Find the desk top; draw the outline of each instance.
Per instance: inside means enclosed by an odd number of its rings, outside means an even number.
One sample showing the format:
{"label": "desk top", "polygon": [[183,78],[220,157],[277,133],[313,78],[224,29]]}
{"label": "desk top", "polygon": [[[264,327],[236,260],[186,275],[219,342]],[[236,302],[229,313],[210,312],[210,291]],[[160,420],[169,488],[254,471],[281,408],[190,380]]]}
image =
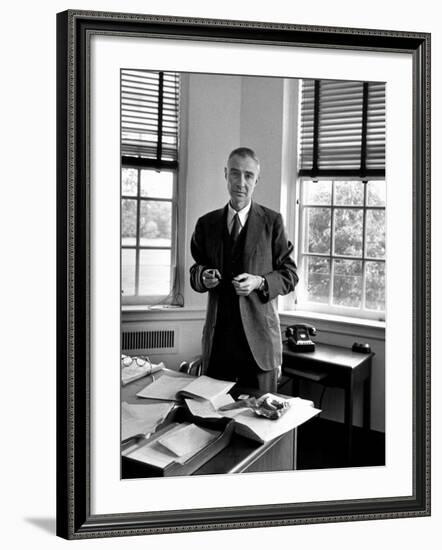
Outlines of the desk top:
{"label": "desk top", "polygon": [[296,358],[308,362],[314,362],[323,364],[327,363],[341,367],[353,369],[358,367],[365,362],[373,357],[374,353],[372,352],[365,354],[354,352],[349,348],[325,344],[316,343],[314,352],[296,352],[289,349],[287,343],[283,343],[283,355],[289,358]]}
{"label": "desk top", "polygon": [[[260,459],[269,453],[274,447],[278,447],[277,454],[280,453],[280,448],[281,442],[286,441],[285,445],[291,448],[293,444],[294,430],[290,431],[266,443],[261,443],[244,437],[238,434],[233,434],[232,439],[229,445],[208,461],[192,475],[199,475],[223,473],[239,473],[243,472]],[[141,403],[146,404],[150,402],[158,403],[160,401],[136,397],[136,393],[140,391],[153,380],[151,375],[142,378],[132,382],[121,388],[121,401],[125,401],[132,404]],[[293,469],[292,465],[288,463],[288,465],[280,465],[274,470],[286,470]],[[129,475],[129,477],[151,477],[147,472],[136,476]]]}

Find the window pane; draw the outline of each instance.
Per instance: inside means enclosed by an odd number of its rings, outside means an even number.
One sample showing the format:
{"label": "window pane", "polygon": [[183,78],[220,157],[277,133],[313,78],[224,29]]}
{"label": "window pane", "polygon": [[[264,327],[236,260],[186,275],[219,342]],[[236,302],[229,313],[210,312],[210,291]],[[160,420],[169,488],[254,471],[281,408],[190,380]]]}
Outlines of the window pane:
{"label": "window pane", "polygon": [[158,172],[153,170],[141,170],[141,196],[155,198],[159,198],[172,199],[173,195],[173,179],[174,175],[173,172],[167,171]]}
{"label": "window pane", "polygon": [[363,209],[335,209],[334,216],[334,254],[341,255],[362,257],[363,215]]}
{"label": "window pane", "polygon": [[306,278],[307,300],[313,302],[328,303],[329,299],[330,281],[330,260],[325,258],[309,257],[305,257],[306,265]]}
{"label": "window pane", "polygon": [[386,206],[386,188],[385,181],[369,181],[367,184],[367,206]]}
{"label": "window pane", "polygon": [[122,271],[121,275],[122,279],[121,281],[123,294],[125,296],[135,295],[135,275],[136,253],[135,249],[122,249],[121,253]]}
{"label": "window pane", "polygon": [[335,181],[334,186],[334,205],[347,205],[362,206],[364,201],[364,186],[363,182],[357,181]]}
{"label": "window pane", "polygon": [[366,215],[366,256],[374,258],[385,258],[385,210],[367,210]]}
{"label": "window pane", "polygon": [[305,232],[304,251],[312,253],[321,253],[328,254],[330,250],[330,232],[331,210],[328,208],[305,208]]}
{"label": "window pane", "polygon": [[360,307],[361,303],[362,289],[362,261],[348,260],[334,260],[334,273],[333,296],[333,304],[350,307]]}
{"label": "window pane", "polygon": [[372,310],[385,311],[385,262],[370,262],[372,261],[366,263],[366,289],[365,294],[366,308]]}
{"label": "window pane", "polygon": [[171,247],[172,206],[171,202],[149,201],[141,201],[140,210],[140,246],[151,246],[162,247],[164,246]]}
{"label": "window pane", "polygon": [[170,272],[171,264],[171,250],[140,250],[139,295],[160,295],[164,296],[169,294],[170,290],[171,276]]}
{"label": "window pane", "polygon": [[122,171],[122,195],[126,195],[135,196],[137,195],[137,169],[133,169],[123,168]]}
{"label": "window pane", "polygon": [[303,181],[303,203],[306,204],[331,205],[331,191],[332,181]]}
{"label": "window pane", "polygon": [[122,226],[121,230],[122,240],[122,245],[136,245],[136,228],[137,206],[137,201],[130,199],[122,199]]}

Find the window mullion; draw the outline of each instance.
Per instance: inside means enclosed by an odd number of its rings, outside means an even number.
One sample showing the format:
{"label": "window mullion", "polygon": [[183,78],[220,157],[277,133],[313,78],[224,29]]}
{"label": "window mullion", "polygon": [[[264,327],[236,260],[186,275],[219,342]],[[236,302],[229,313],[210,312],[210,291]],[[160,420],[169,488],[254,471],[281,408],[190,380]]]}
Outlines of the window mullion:
{"label": "window mullion", "polygon": [[157,159],[161,162],[162,156],[163,134],[163,99],[164,77],[164,73],[160,71],[159,75],[159,79],[158,102],[158,131],[157,154]]}
{"label": "window mullion", "polygon": [[367,181],[364,181],[364,192],[363,215],[363,220],[362,251],[362,285],[361,308],[363,312],[366,308],[366,301],[365,297],[366,291],[366,226],[367,204],[367,192],[368,186]]}
{"label": "window mullion", "polygon": [[138,296],[139,294],[140,264],[140,207],[141,203],[140,199],[141,189],[141,170],[137,168],[137,202],[136,225],[136,246],[135,279],[135,295]]}
{"label": "window mullion", "polygon": [[334,207],[335,185],[335,180],[332,181],[331,198],[330,235],[330,256],[330,279],[329,302],[329,306],[332,306],[333,300],[334,276],[334,263],[333,259],[334,247],[334,225],[335,211]]}

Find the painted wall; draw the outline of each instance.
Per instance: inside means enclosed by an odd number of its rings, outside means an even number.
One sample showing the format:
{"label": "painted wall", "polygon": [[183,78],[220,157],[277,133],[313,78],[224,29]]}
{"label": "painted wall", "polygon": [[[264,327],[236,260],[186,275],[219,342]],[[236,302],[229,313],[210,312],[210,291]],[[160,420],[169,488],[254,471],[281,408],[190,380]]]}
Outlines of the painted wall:
{"label": "painted wall", "polygon": [[280,78],[250,77],[243,77],[241,104],[241,144],[248,146],[255,150],[261,162],[261,168],[260,179],[253,194],[255,200],[275,210],[280,211],[281,183],[281,167],[283,116],[283,101],[284,79]]}
{"label": "painted wall", "polygon": [[223,171],[228,153],[237,146],[240,140],[241,95],[242,77],[201,75],[189,75],[187,140],[187,171],[185,184],[186,194],[185,235],[185,276],[184,297],[186,307],[205,307],[206,296],[195,293],[190,287],[188,279],[189,269],[193,262],[189,248],[190,239],[198,217],[209,211],[223,206],[228,198]]}

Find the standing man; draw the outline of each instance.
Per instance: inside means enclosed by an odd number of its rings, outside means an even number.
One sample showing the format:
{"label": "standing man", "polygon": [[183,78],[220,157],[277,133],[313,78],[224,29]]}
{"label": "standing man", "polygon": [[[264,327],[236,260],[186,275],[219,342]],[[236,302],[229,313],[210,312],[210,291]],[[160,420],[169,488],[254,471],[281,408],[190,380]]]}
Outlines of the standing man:
{"label": "standing man", "polygon": [[225,173],[230,200],[224,208],[210,212],[198,219],[191,243],[191,252],[195,262],[190,271],[191,287],[198,292],[208,292],[208,304],[202,344],[203,373],[219,379],[236,381],[242,387],[257,388],[262,391],[276,391],[278,374],[282,360],[282,344],[276,297],[293,291],[298,280],[295,263],[290,256],[294,246],[287,240],[281,214],[252,201],[252,196],[260,175],[260,163],[254,151],[244,146],[232,151],[228,158]]}

